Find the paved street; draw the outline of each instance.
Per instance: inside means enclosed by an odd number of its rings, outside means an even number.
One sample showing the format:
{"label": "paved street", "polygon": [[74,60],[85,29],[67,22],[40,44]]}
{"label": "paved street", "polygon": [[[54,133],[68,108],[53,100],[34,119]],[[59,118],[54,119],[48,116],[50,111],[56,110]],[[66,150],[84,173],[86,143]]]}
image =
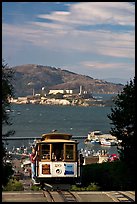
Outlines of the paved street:
{"label": "paved street", "polygon": [[[107,192],[99,191],[89,191],[87,192],[72,192],[75,196],[76,197],[78,202],[135,202],[135,192],[133,191],[105,191]],[[49,202],[47,198],[48,197],[45,197],[42,191],[36,192],[29,191],[25,192],[24,191],[22,192],[3,192],[2,195],[2,202]],[[55,197],[56,202],[59,202],[57,193],[55,193],[56,199]]]}

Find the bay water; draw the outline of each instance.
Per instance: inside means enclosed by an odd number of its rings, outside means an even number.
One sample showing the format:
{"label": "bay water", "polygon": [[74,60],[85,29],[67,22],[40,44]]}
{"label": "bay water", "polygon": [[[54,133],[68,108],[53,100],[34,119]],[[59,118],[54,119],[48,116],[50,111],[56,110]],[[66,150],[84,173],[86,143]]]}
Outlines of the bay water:
{"label": "bay water", "polygon": [[[87,136],[89,131],[99,130],[103,133],[109,133],[111,127],[110,122],[112,122],[108,119],[107,115],[111,113],[111,107],[92,106],[88,107],[76,106],[58,106],[34,104],[23,104],[19,105],[15,104],[11,104],[11,112],[9,112],[12,123],[12,125],[8,127],[3,127],[3,131],[11,130],[15,130],[14,136],[23,137],[34,137],[40,136],[45,133],[48,133],[55,129],[59,132],[68,133],[72,134],[74,136]],[[8,140],[8,148],[17,147],[24,145],[28,145],[29,141],[21,140],[11,140],[13,141]],[[96,151],[100,149],[106,149],[110,153],[117,153],[117,147],[115,146],[107,147],[103,147],[99,144],[95,144],[88,148],[94,149]],[[78,149],[85,148],[84,139],[78,139],[79,142]]]}

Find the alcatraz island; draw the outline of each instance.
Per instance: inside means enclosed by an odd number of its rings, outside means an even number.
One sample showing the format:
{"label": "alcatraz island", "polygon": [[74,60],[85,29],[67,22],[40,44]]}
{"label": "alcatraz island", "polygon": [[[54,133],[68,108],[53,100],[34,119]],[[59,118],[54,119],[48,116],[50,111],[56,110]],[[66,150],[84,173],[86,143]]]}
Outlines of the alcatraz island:
{"label": "alcatraz island", "polygon": [[[91,77],[71,72],[67,70],[62,69],[49,66],[38,65],[34,64],[27,64],[23,65],[12,67],[14,73],[14,77],[13,84],[15,92],[15,98],[10,99],[11,103],[22,104],[38,104],[51,105],[86,106],[105,106],[112,105],[112,100],[108,100],[106,101],[102,100],[101,94],[113,94],[112,97],[116,94],[122,91],[124,86],[121,84],[117,84],[98,79],[95,79]],[[94,93],[100,96],[95,98]]]}
{"label": "alcatraz island", "polygon": [[92,94],[82,90],[82,86],[80,86],[79,93],[73,93],[73,90],[51,90],[47,93],[44,92],[44,87],[41,93],[39,93],[35,94],[35,92],[33,88],[32,95],[22,97],[12,98],[10,100],[11,103],[20,104],[36,104],[51,105],[55,105],[74,106],[110,106],[113,104],[113,100],[114,96],[113,96],[108,100],[103,100],[101,96],[96,97],[92,95]]}

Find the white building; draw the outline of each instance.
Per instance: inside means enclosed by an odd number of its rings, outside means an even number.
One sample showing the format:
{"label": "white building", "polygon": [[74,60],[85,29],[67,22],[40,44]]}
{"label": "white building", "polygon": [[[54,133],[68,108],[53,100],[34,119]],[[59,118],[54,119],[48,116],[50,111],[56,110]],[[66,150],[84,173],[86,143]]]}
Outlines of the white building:
{"label": "white building", "polygon": [[73,90],[51,90],[50,89],[49,94],[54,94],[55,95],[59,93],[64,94],[68,93],[66,94],[72,94],[73,92]]}
{"label": "white building", "polygon": [[49,94],[54,94],[55,95],[59,93],[64,94],[64,90],[49,90]]}
{"label": "white building", "polygon": [[73,90],[65,90],[65,93],[69,94],[73,94]]}

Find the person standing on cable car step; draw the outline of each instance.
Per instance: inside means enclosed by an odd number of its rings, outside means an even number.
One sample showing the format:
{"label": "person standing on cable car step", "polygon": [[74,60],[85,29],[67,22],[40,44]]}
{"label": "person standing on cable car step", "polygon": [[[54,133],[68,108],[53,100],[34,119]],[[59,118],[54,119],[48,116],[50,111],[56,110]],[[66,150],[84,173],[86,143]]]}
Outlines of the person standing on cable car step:
{"label": "person standing on cable car step", "polygon": [[32,147],[32,153],[30,154],[31,168],[31,173],[32,179],[35,183],[36,171],[36,162],[37,152],[34,147],[33,149]]}

